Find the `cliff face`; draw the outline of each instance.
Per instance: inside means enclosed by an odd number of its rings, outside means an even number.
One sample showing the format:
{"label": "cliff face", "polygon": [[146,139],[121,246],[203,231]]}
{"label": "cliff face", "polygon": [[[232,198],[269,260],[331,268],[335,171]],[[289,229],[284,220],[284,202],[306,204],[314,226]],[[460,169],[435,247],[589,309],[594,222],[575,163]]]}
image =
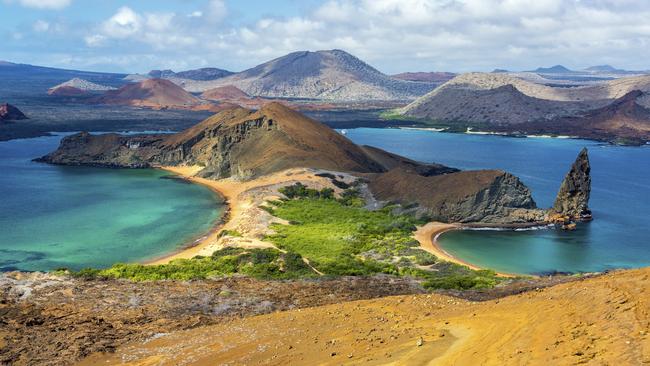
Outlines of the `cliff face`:
{"label": "cliff face", "polygon": [[378,199],[386,201],[396,201],[406,205],[417,203],[419,208],[415,209],[419,215],[426,215],[437,221],[450,222],[509,224],[542,222],[546,212],[538,210],[529,190],[518,178],[508,173],[496,170],[468,171],[431,176],[424,176],[397,168],[376,177],[369,186]]}
{"label": "cliff face", "polygon": [[588,202],[590,197],[591,185],[591,178],[590,173],[591,169],[587,150],[585,147],[579,154],[562,183],[551,212],[563,216],[568,216],[572,219],[578,220],[591,219],[591,212],[588,207]]}
{"label": "cliff face", "polygon": [[351,171],[371,173],[385,171],[384,167],[366,154],[361,148],[333,130],[286,107],[276,103],[271,103],[256,112],[241,108],[236,108],[224,111],[183,132],[171,135],[135,136],[121,136],[113,134],[95,136],[83,133],[65,138],[56,151],[42,158],[42,161],[58,164],[87,165],[118,167],[145,167],[159,165],[197,165],[205,167],[199,174],[204,177],[216,179],[231,177],[241,180],[251,179],[289,168],[306,167],[342,171]]}

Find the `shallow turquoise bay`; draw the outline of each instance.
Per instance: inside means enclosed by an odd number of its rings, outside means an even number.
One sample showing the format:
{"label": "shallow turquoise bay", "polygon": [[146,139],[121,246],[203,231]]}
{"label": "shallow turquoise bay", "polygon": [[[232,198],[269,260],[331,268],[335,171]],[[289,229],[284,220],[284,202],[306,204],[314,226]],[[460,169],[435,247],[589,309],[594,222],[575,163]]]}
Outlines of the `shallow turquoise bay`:
{"label": "shallow turquoise bay", "polygon": [[592,166],[592,196],[590,205],[594,213],[594,222],[580,225],[575,233],[556,230],[520,231],[454,231],[442,235],[439,241],[444,250],[457,257],[480,266],[506,272],[533,274],[555,272],[584,272],[650,266],[650,147],[617,147],[584,140],[537,138],[511,138],[494,136],[455,134],[416,130],[359,128],[347,130],[347,136],[356,143],[373,145],[420,161],[441,163],[463,169],[502,169],[518,175],[532,190],[539,207],[551,207],[563,178],[582,147],[588,147]]}
{"label": "shallow turquoise bay", "polygon": [[221,199],[207,188],[176,179],[168,179],[170,174],[156,170],[122,170],[80,167],[62,167],[33,162],[31,159],[45,154],[55,149],[61,137],[56,136],[0,142],[0,270],[50,270],[62,267],[77,269],[88,267],[105,267],[117,262],[131,262],[154,258],[171,252],[207,233],[221,215],[222,209]]}

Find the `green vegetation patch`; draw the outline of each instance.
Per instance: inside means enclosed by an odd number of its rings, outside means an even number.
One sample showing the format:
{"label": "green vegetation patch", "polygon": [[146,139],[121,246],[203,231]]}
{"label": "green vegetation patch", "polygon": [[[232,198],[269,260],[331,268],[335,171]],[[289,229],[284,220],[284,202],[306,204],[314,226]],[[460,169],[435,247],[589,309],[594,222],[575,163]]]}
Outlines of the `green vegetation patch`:
{"label": "green vegetation patch", "polygon": [[377,211],[370,211],[363,208],[363,201],[355,189],[345,191],[339,199],[333,198],[327,193],[322,193],[299,184],[281,189],[288,199],[270,202],[266,209],[273,215],[288,221],[289,225],[274,224],[272,228],[276,234],[267,236],[266,240],[271,242],[279,248],[294,252],[308,259],[313,267],[327,275],[367,275],[379,273],[398,275],[407,275],[424,279],[424,285],[428,288],[452,288],[461,289],[491,287],[500,281],[492,271],[473,271],[466,267],[451,263],[440,261],[433,255],[418,248],[420,244],[411,236],[417,225],[425,223],[412,216],[393,214],[393,207],[389,206]]}
{"label": "green vegetation patch", "polygon": [[191,280],[239,274],[261,279],[289,279],[313,277],[318,276],[303,260],[301,256],[293,252],[282,252],[275,249],[248,249],[228,247],[215,252],[209,257],[198,256],[191,259],[180,259],[174,260],[167,264],[157,265],[127,264],[119,263],[105,269],[85,269],[71,273],[74,277],[89,278],[104,278],[127,279],[137,281],[164,280]]}
{"label": "green vegetation patch", "polygon": [[[85,269],[77,272],[57,271],[81,278],[104,278],[127,279],[137,281],[162,280],[191,280],[222,276],[243,275],[261,279],[284,279],[313,278],[321,276],[311,266],[326,276],[389,274],[421,279],[424,287],[430,289],[464,289],[487,288],[495,286],[500,280],[492,270],[475,271],[460,265],[440,260],[433,255],[419,248],[419,243],[411,237],[416,226],[426,222],[411,215],[395,214],[394,205],[375,211],[363,209],[364,203],[357,188],[346,189],[336,198],[332,189],[315,190],[299,183],[279,190],[287,197],[279,201],[270,201],[263,208],[272,214],[288,221],[290,225],[272,224],[273,233],[265,238],[281,249],[249,249],[229,247],[217,251],[208,257],[197,256],[191,259],[178,259],[162,265],[123,264],[119,263],[105,269]],[[238,236],[242,234],[234,231],[224,231],[225,235]]]}

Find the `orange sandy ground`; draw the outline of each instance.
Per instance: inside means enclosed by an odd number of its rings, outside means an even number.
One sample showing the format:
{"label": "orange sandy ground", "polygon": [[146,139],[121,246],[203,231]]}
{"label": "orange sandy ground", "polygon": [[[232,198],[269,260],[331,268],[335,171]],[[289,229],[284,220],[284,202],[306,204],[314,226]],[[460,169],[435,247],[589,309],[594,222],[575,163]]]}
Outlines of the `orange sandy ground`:
{"label": "orange sandy ground", "polygon": [[437,294],[393,297],[275,313],[236,320],[223,324],[169,334],[144,343],[128,344],[110,355],[93,355],[82,363],[86,365],[105,365],[126,363],[132,365],[316,365],[362,364],[367,365],[565,365],[582,364],[607,365],[641,365],[650,363],[650,318],[650,268],[616,272],[597,277],[482,303],[471,302]]}

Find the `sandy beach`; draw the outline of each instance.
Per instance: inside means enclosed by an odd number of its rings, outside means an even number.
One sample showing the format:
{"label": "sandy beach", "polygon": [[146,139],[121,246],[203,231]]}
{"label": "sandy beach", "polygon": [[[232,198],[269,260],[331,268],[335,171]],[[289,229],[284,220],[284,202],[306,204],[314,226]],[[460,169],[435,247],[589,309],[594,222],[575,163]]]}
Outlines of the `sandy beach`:
{"label": "sandy beach", "polygon": [[[158,168],[177,175],[194,183],[203,185],[216,192],[224,198],[224,203],[227,207],[223,217],[210,232],[190,245],[168,255],[150,260],[145,264],[165,264],[175,259],[186,258],[191,258],[198,255],[209,256],[215,251],[227,246],[234,246],[252,248],[265,248],[274,247],[274,244],[261,240],[269,231],[268,227],[270,223],[284,221],[270,215],[258,207],[266,201],[279,198],[277,188],[282,185],[291,184],[298,181],[307,182],[317,187],[326,187],[330,185],[327,179],[315,175],[315,171],[304,169],[291,169],[248,181],[238,181],[230,178],[217,180],[202,178],[194,176],[203,168],[196,166],[162,166]],[[437,239],[442,233],[460,228],[460,224],[451,224],[439,222],[431,222],[417,228],[413,236],[420,244],[421,248],[433,254],[443,260],[463,265],[475,270],[483,269],[455,257],[443,250],[437,243]],[[238,232],[242,235],[235,237],[222,235],[223,230],[230,230]],[[514,277],[515,275],[507,273],[497,273],[501,277]]]}
{"label": "sandy beach", "polygon": [[[148,261],[146,264],[165,264],[175,259],[186,258],[191,258],[198,255],[208,256],[215,251],[227,246],[234,246],[252,248],[263,248],[274,247],[272,243],[261,240],[269,231],[268,227],[271,222],[285,223],[281,219],[273,217],[265,211],[259,208],[266,201],[279,198],[277,190],[280,186],[301,182],[308,182],[313,186],[320,188],[329,187],[329,180],[325,178],[316,176],[316,171],[305,169],[291,169],[248,181],[240,181],[229,178],[217,180],[206,179],[194,176],[203,168],[198,166],[161,166],[157,168],[168,171],[197,184],[203,185],[216,192],[224,198],[224,203],[227,207],[227,212],[221,221],[205,236],[188,246],[168,255]],[[224,236],[220,233],[225,230],[237,231],[241,236]]]}
{"label": "sandy beach", "polygon": [[[418,227],[414,234],[414,238],[420,243],[421,248],[433,254],[439,258],[446,261],[466,266],[474,270],[484,269],[455,257],[445,251],[438,245],[437,240],[439,236],[448,231],[458,229],[462,226],[459,224],[451,224],[439,222],[430,222],[422,226]],[[513,274],[497,272],[498,275],[504,277],[517,277]]]}

